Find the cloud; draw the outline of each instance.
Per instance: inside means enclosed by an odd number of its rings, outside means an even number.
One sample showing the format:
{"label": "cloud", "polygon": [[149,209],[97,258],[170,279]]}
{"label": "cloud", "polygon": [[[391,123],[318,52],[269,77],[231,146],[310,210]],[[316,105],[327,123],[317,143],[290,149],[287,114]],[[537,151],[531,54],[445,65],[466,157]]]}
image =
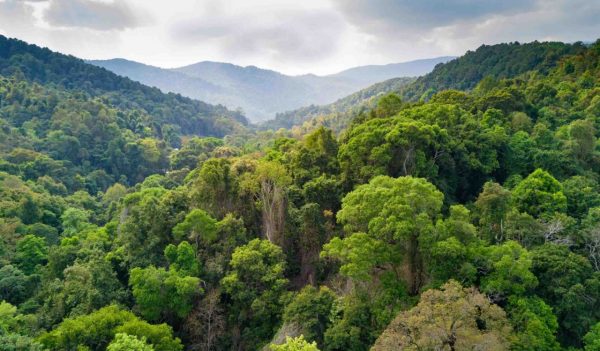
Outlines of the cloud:
{"label": "cloud", "polygon": [[124,0],[116,0],[112,2],[103,2],[92,0],[51,0],[50,5],[44,14],[44,18],[50,25],[60,27],[68,27],[85,28],[102,31],[115,30],[120,30],[138,27],[141,23],[139,18],[131,7]]}
{"label": "cloud", "polygon": [[313,62],[329,57],[335,53],[346,25],[342,17],[337,13],[324,8],[317,11],[293,11],[285,9],[278,9],[271,12],[260,12],[239,14],[216,11],[220,15],[208,16],[188,20],[173,26],[171,31],[173,39],[191,45],[209,44],[215,49],[228,56],[259,56],[268,57],[273,60],[280,60],[290,62]]}
{"label": "cloud", "polygon": [[472,0],[429,0],[425,1],[403,0],[334,0],[335,5],[346,17],[350,21],[365,31],[370,31],[377,34],[395,32],[400,35],[409,32],[429,31],[434,28],[447,26],[460,22],[471,22],[480,20],[487,17],[501,15],[509,15],[531,10],[536,6],[536,0],[510,0],[494,1]]}
{"label": "cloud", "polygon": [[0,2],[0,30],[1,30],[10,35],[19,35],[28,31],[28,29],[32,27],[34,22],[33,11],[33,7],[26,3],[20,1],[10,0]]}

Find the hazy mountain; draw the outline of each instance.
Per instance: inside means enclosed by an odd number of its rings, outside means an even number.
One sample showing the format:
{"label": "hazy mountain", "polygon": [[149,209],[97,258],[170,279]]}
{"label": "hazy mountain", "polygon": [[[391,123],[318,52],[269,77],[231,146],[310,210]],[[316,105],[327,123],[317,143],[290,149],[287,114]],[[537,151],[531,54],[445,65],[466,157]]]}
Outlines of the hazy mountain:
{"label": "hazy mountain", "polygon": [[396,63],[384,65],[376,65],[360,66],[342,71],[328,77],[333,77],[345,79],[350,79],[357,82],[369,85],[392,78],[399,77],[412,77],[421,76],[431,72],[433,67],[440,63],[444,63],[456,58],[452,56],[447,56],[435,58],[418,60],[400,63]]}
{"label": "hazy mountain", "polygon": [[358,112],[372,107],[380,97],[388,93],[397,91],[417,80],[415,77],[401,77],[399,78],[394,78],[379,82],[326,105],[312,105],[281,113],[277,113],[276,117],[272,120],[263,122],[260,127],[264,129],[271,129],[276,130],[280,128],[284,128],[288,129],[297,126],[302,126],[306,121],[311,121],[307,127],[309,129],[315,125],[323,125],[337,132],[342,130]]}
{"label": "hazy mountain", "polygon": [[381,66],[365,66],[343,71],[332,76],[344,79],[353,79],[360,82],[361,77],[381,77],[387,74],[401,74],[411,67],[415,72],[420,66],[422,70],[427,69],[426,62],[446,59],[447,62],[436,65],[432,71],[414,79],[391,79],[374,84],[329,104],[319,105],[314,104],[277,114],[273,120],[264,122],[261,127],[265,129],[291,128],[296,125],[308,130],[323,125],[338,132],[346,128],[349,124],[361,111],[373,107],[379,97],[387,93],[397,93],[406,101],[426,100],[437,92],[450,89],[467,91],[473,89],[485,76],[492,79],[511,78],[532,70],[546,73],[555,66],[557,62],[567,55],[577,54],[586,48],[580,44],[569,44],[557,42],[536,42],[521,44],[516,42],[481,46],[474,51],[469,51],[462,56],[455,58],[450,57]]}
{"label": "hazy mountain", "polygon": [[396,77],[413,76],[420,76],[432,70],[436,64],[448,61],[451,57],[436,58],[386,65],[361,66],[326,76],[319,76],[311,74],[296,76],[285,75],[275,71],[251,66],[244,67],[226,63],[205,61],[182,67],[171,69],[164,69],[122,59],[102,60],[94,60],[89,62],[148,85],[155,86],[166,92],[175,92],[190,97],[216,104],[222,104],[230,108],[242,108],[247,116],[255,122],[267,120],[274,117],[276,113],[287,111],[310,105],[328,104],[377,82]]}

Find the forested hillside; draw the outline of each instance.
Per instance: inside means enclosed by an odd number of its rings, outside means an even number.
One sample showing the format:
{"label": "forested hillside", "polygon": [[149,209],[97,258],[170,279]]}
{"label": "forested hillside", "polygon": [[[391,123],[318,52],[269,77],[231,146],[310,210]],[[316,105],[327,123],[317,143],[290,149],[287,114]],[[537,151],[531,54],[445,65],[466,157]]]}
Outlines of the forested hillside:
{"label": "forested hillside", "polygon": [[[251,133],[232,120],[225,109],[222,118],[215,118],[219,109],[173,95],[165,95],[127,80],[86,82],[90,74],[112,77],[107,71],[90,68],[77,60],[11,41],[8,49],[3,48],[0,93],[0,350],[279,350],[326,351],[397,350],[598,350],[600,339],[600,40],[591,46],[550,44],[523,68],[504,66],[505,50],[487,52],[487,69],[474,60],[475,83],[440,89],[418,102],[389,93],[357,115],[340,136],[321,126],[302,136],[284,130]],[[205,121],[211,128],[226,121],[231,129],[197,129],[199,136],[187,135],[191,126],[176,123],[182,115]],[[185,115],[186,107],[208,109],[206,114]],[[460,58],[453,62],[468,71],[468,64]],[[175,126],[172,134],[165,133],[164,122]]]}
{"label": "forested hillside", "polygon": [[[563,56],[577,53],[582,51],[584,47],[582,43],[569,44],[554,42],[536,42],[521,44],[517,42],[493,45],[483,45],[474,51],[469,51],[465,55],[436,66],[433,71],[420,77],[409,84],[407,80],[391,80],[375,84],[363,90],[370,97],[382,93],[395,92],[407,101],[429,100],[434,93],[449,89],[468,91],[472,89],[483,79],[492,81],[496,79],[511,78],[532,70],[546,74]],[[340,100],[334,104],[323,106],[311,106],[284,113],[278,114],[273,122],[266,122],[265,126],[273,125],[274,130],[279,127],[290,128],[295,126],[304,131],[312,130],[316,127],[323,126],[339,131],[345,129],[352,120],[364,110],[365,101],[356,101],[354,94]],[[341,101],[345,107],[343,112],[336,108]],[[353,103],[347,107],[347,102]]]}
{"label": "forested hillside", "polygon": [[15,40],[0,37],[0,96],[1,136],[0,151],[4,157],[0,163],[3,170],[20,175],[27,180],[45,176],[51,177],[60,186],[70,190],[87,189],[93,192],[103,191],[116,181],[132,185],[155,173],[164,172],[168,167],[168,155],[171,148],[180,146],[183,136],[224,136],[242,128],[247,123],[244,117],[221,106],[214,106],[172,94],[165,94],[76,59]]}
{"label": "forested hillside", "polygon": [[292,76],[273,71],[252,66],[243,67],[228,63],[205,61],[182,67],[167,69],[145,65],[137,62],[122,59],[102,60],[93,60],[88,62],[150,86],[154,86],[166,92],[173,92],[204,101],[222,104],[233,109],[241,108],[254,122],[263,122],[273,117],[276,113],[312,104],[325,104],[375,83],[392,78],[417,76],[430,72],[436,64],[448,61],[450,57],[435,58],[385,65],[360,66],[327,76],[319,76],[312,74]]}
{"label": "forested hillside", "polygon": [[263,122],[260,126],[263,129],[269,129],[276,130],[280,128],[290,128],[301,125],[305,122],[314,119],[319,120],[310,122],[318,123],[334,130],[338,131],[347,126],[353,117],[369,108],[372,108],[376,103],[378,98],[388,93],[399,90],[403,87],[413,82],[416,78],[408,77],[402,77],[389,79],[361,90],[327,105],[313,105],[295,110],[276,114],[275,119]]}

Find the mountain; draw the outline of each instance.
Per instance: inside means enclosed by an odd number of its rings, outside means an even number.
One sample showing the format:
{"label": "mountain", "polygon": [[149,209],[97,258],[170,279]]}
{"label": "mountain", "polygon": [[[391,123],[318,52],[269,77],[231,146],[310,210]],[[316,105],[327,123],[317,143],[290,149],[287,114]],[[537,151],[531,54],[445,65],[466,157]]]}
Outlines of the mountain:
{"label": "mountain", "polygon": [[216,106],[171,93],[167,94],[83,61],[75,57],[65,55],[18,40],[0,36],[0,155],[6,154],[10,165],[0,163],[0,170],[13,172],[29,179],[47,176],[53,178],[53,182],[69,190],[86,188],[95,193],[118,181],[127,184],[133,184],[151,174],[163,172],[169,167],[168,150],[181,147],[183,136],[223,136],[244,128],[247,123],[245,117],[222,106]]}
{"label": "mountain", "polygon": [[345,70],[336,74],[329,76],[352,80],[368,86],[369,85],[396,77],[415,77],[424,75],[428,73],[438,64],[447,62],[455,58],[454,56],[445,56],[436,58],[424,59],[401,63],[396,63],[384,65],[375,65],[361,66]]}
{"label": "mountain", "polygon": [[448,61],[449,57],[438,58],[387,65],[358,67],[327,76],[319,76],[311,74],[291,76],[274,71],[251,66],[242,67],[228,63],[205,61],[182,67],[171,69],[160,68],[122,59],[102,60],[92,60],[88,62],[145,84],[156,87],[166,92],[175,92],[189,97],[227,106],[232,109],[241,108],[252,121],[262,121],[272,118],[277,113],[313,104],[319,105],[331,103],[338,99],[383,80],[404,76],[419,76],[432,70],[436,64]]}
{"label": "mountain", "polygon": [[394,78],[374,84],[366,88],[338,100],[333,103],[325,105],[312,105],[294,110],[276,114],[275,119],[263,122],[260,128],[276,130],[280,128],[284,128],[288,129],[296,126],[300,126],[309,121],[307,128],[311,129],[311,126],[316,124],[325,126],[338,132],[346,126],[355,114],[374,106],[378,98],[387,93],[399,90],[415,81],[416,78],[408,77],[402,77],[400,78]]}
{"label": "mountain", "polygon": [[429,97],[433,94],[442,90],[453,89],[466,91],[471,89],[485,77],[489,77],[495,79],[510,78],[529,71],[535,70],[546,74],[564,56],[580,53],[586,47],[581,43],[570,44],[559,42],[535,42],[522,44],[518,42],[489,45],[482,45],[474,51],[468,51],[465,55],[441,65],[435,67],[433,71],[421,77],[415,82],[403,90],[402,94],[405,99],[416,100]]}
{"label": "mountain", "polygon": [[[318,106],[308,106],[278,114],[274,120],[263,123],[263,127],[273,129],[304,125],[303,129],[309,130],[322,125],[338,131],[345,129],[353,118],[368,107],[372,107],[376,103],[372,99],[385,93],[397,93],[406,101],[426,100],[436,93],[444,90],[453,89],[465,91],[472,90],[484,77],[494,80],[514,77],[529,71],[536,71],[544,74],[554,67],[565,56],[577,54],[586,49],[582,43],[569,44],[560,42],[539,42],[521,44],[517,42],[492,45],[482,45],[474,51],[469,51],[462,56],[453,59],[446,57],[450,61],[436,65],[432,71],[412,81],[400,80],[391,80],[375,84],[367,88],[339,100],[335,104]],[[360,77],[361,67],[351,70],[338,73],[338,75]],[[388,65],[377,68],[383,71]],[[356,99],[356,96],[364,96],[364,99]],[[394,64],[388,70],[393,70]],[[345,107],[340,109],[340,104]]]}

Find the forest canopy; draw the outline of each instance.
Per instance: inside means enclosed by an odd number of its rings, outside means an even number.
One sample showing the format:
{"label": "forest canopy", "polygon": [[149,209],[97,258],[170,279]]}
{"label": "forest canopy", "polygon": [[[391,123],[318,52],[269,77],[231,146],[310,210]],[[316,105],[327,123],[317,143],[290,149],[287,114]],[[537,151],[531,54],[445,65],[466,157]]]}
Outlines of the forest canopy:
{"label": "forest canopy", "polygon": [[336,132],[319,124],[305,130],[259,131],[248,125],[241,114],[143,86],[68,56],[0,36],[0,350],[159,350],[301,350],[305,351],[416,350],[600,350],[600,41],[590,45],[553,43],[487,45],[439,67],[423,78],[402,82],[402,92],[379,94],[371,103],[352,110]]}

